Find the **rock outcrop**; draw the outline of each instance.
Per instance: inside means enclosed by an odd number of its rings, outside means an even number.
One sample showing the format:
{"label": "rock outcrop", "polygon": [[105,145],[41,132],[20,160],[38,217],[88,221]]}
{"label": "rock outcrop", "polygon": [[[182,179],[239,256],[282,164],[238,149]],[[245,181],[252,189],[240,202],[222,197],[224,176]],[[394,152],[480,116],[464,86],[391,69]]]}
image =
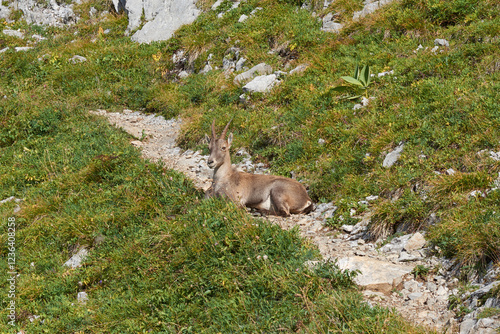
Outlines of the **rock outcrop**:
{"label": "rock outcrop", "polygon": [[18,9],[22,11],[25,19],[28,24],[46,25],[51,26],[61,27],[75,23],[79,19],[73,11],[73,4],[67,4],[63,3],[59,4],[54,0],[51,0],[46,3],[33,0],[20,0],[18,1],[12,2],[7,6],[0,5],[0,19],[5,19],[9,22],[8,18],[13,9]]}
{"label": "rock outcrop", "polygon": [[127,28],[129,32],[139,28],[142,23],[142,14],[147,23],[132,36],[132,40],[142,43],[149,43],[155,41],[160,41],[169,39],[174,33],[178,29],[183,25],[192,23],[198,17],[201,12],[196,5],[197,0],[143,0],[113,0],[114,7],[119,12],[123,10],[127,12],[129,20],[129,24]]}

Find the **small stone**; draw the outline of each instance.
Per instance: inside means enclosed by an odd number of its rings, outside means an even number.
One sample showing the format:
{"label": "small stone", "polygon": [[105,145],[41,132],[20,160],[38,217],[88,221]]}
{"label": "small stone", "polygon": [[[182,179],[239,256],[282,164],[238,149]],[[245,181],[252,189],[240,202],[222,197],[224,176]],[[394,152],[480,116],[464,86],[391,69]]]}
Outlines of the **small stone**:
{"label": "small stone", "polygon": [[47,38],[41,36],[37,34],[33,34],[32,37],[33,38],[37,40],[38,41],[46,40]]}
{"label": "small stone", "polygon": [[69,266],[67,267],[75,268],[80,267],[83,260],[87,257],[88,253],[87,249],[85,248],[81,248],[78,252],[78,253],[72,256],[68,261],[64,263],[64,266]]}
{"label": "small stone", "polygon": [[270,74],[272,75],[264,75],[255,77],[255,78],[244,86],[243,89],[244,92],[263,92],[261,93],[269,92],[275,85],[279,83],[275,74]]}
{"label": "small stone", "polygon": [[0,204],[3,204],[11,201],[15,199],[15,196],[10,196],[12,197],[9,197],[5,199],[0,201]]}
{"label": "small stone", "polygon": [[394,149],[394,150],[387,154],[383,162],[383,167],[388,168],[392,167],[398,160],[402,152],[404,147],[404,143],[401,143],[401,144]]}
{"label": "small stone", "polygon": [[301,73],[305,71],[309,65],[310,64],[303,64],[299,65],[290,71],[289,74]]}
{"label": "small stone", "polygon": [[20,30],[4,29],[3,30],[3,34],[8,36],[15,37],[22,39],[24,38],[24,32],[23,34]]}
{"label": "small stone", "polygon": [[408,295],[408,298],[411,300],[415,300],[420,299],[423,295],[422,293],[418,292],[413,292]]}
{"label": "small stone", "polygon": [[472,319],[465,319],[460,325],[460,334],[466,334],[470,333],[472,329],[476,323],[476,320]]}
{"label": "small stone", "polygon": [[324,139],[320,138],[319,140],[318,138],[318,144],[320,145],[324,145],[326,141]]}
{"label": "small stone", "polygon": [[69,59],[70,62],[74,64],[79,63],[85,62],[88,60],[84,57],[79,55],[74,55],[73,57]]}
{"label": "small stone", "polygon": [[431,282],[427,282],[426,284],[426,288],[431,292],[435,292],[437,289],[437,285],[435,283]]}
{"label": "small stone", "polygon": [[244,14],[242,14],[239,19],[238,22],[242,23],[243,22],[247,19],[248,19],[248,16]]}
{"label": "small stone", "polygon": [[438,46],[442,46],[449,47],[449,42],[445,39],[435,39],[434,42],[435,45]]}
{"label": "small stone", "polygon": [[407,241],[407,242],[404,247],[405,250],[409,252],[419,249],[420,249],[424,246],[426,242],[425,239],[421,233],[417,232]]}
{"label": "small stone", "polygon": [[394,71],[392,70],[390,71],[389,71],[378,73],[379,74],[376,76],[381,77],[388,75],[393,75],[394,73]]}
{"label": "small stone", "polygon": [[436,292],[436,295],[440,296],[444,296],[448,294],[448,289],[443,286],[439,286],[439,287]]}
{"label": "small stone", "polygon": [[399,256],[398,261],[401,262],[407,262],[414,261],[422,259],[421,258],[410,254],[404,251],[402,251]]}
{"label": "small stone", "polygon": [[326,20],[324,19],[328,17],[328,14],[323,20],[323,25],[321,29],[321,30],[325,32],[340,33],[343,27],[343,24],[336,22],[335,22],[330,19],[331,20]]}
{"label": "small stone", "polygon": [[26,51],[33,49],[33,47],[15,47],[15,51],[17,52],[21,52]]}
{"label": "small stone", "polygon": [[179,78],[183,79],[188,77],[189,75],[190,74],[186,71],[181,71],[178,75]]}
{"label": "small stone", "polygon": [[248,96],[245,94],[241,94],[239,97],[239,101],[244,104],[248,102]]}
{"label": "small stone", "polygon": [[474,198],[485,197],[486,197],[486,194],[483,192],[479,190],[474,190],[467,195],[467,199],[470,200]]}
{"label": "small stone", "polygon": [[261,7],[256,7],[250,14],[250,16],[252,16],[258,12],[259,11],[264,9]]}
{"label": "small stone", "polygon": [[257,75],[266,75],[270,74],[274,71],[273,70],[271,66],[264,63],[261,63],[244,72],[239,74],[235,77],[233,81],[235,84],[239,84],[252,78]]}
{"label": "small stone", "polygon": [[203,74],[205,74],[213,70],[212,66],[210,64],[206,64],[204,68],[198,73]]}
{"label": "small stone", "polygon": [[405,289],[411,292],[415,292],[418,288],[418,283],[416,281],[412,280],[405,282],[403,285]]}
{"label": "small stone", "polygon": [[245,64],[246,60],[246,59],[242,57],[236,62],[235,69],[237,71],[241,71],[243,68]]}
{"label": "small stone", "polygon": [[88,300],[88,294],[85,292],[78,292],[77,298],[78,302],[82,304],[86,304],[86,303]]}

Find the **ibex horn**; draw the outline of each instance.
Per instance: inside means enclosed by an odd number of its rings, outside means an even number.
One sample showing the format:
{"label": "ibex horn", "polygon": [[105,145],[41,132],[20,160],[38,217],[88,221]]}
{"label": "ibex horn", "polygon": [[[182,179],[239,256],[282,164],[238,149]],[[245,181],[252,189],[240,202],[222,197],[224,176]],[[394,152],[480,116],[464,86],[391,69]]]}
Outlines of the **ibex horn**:
{"label": "ibex horn", "polygon": [[214,118],[212,125],[212,138],[214,139],[216,138],[215,125],[215,120]]}
{"label": "ibex horn", "polygon": [[221,135],[220,139],[224,139],[227,132],[229,126],[232,120],[232,118],[225,127]]}

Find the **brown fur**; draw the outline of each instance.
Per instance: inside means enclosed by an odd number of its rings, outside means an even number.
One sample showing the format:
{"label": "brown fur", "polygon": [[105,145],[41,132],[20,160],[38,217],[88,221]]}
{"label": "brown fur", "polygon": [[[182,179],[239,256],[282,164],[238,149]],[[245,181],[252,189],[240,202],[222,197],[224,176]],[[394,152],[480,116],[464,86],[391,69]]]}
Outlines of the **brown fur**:
{"label": "brown fur", "polygon": [[212,186],[207,192],[207,197],[216,196],[226,197],[243,206],[254,208],[269,214],[287,216],[291,214],[306,213],[312,211],[314,206],[304,186],[295,180],[280,176],[251,174],[237,171],[231,164],[229,150],[233,136],[232,132],[226,140],[225,137],[230,121],[226,126],[219,139],[215,132],[215,119],[212,125],[212,137],[205,136],[209,142],[210,155],[208,161],[208,166],[214,169],[213,182]]}

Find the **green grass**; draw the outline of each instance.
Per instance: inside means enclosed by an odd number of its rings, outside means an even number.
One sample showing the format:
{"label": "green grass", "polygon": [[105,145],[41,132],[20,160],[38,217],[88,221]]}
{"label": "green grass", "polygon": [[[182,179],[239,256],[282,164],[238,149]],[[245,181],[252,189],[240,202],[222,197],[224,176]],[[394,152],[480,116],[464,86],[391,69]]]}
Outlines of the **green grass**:
{"label": "green grass", "polygon": [[[128,23],[124,15],[110,14],[105,20],[88,17],[91,5],[101,11],[109,9],[109,2],[94,1],[75,6],[83,19],[68,30],[31,26],[20,20],[7,26],[25,31],[26,40],[0,35],[0,48],[11,47],[0,56],[0,199],[12,196],[25,199],[17,216],[19,325],[31,332],[204,332],[374,332],[419,332],[386,309],[369,308],[352,287],[350,274],[338,270],[333,263],[313,272],[301,266],[304,261],[319,257],[315,249],[296,234],[249,218],[244,212],[221,200],[202,201],[202,195],[183,176],[140,158],[140,154],[129,145],[130,137],[87,112],[90,108],[117,111],[127,108],[157,113],[168,117],[181,116],[185,122],[179,144],[186,148],[207,150],[202,138],[215,117],[219,128],[233,117],[234,148],[245,147],[258,162],[268,163],[274,173],[288,176],[292,170],[308,186],[311,197],[318,202],[333,201],[339,208],[329,224],[338,227],[342,219],[355,223],[349,211],[373,212],[370,228],[375,238],[393,233],[402,222],[415,229],[428,229],[430,241],[446,256],[458,258],[466,267],[480,267],[499,258],[498,190],[471,199],[470,191],[491,189],[500,169],[500,162],[476,153],[484,149],[500,152],[500,122],[498,54],[500,28],[499,5],[494,1],[407,0],[396,2],[359,21],[351,22],[353,11],[362,9],[362,1],[336,1],[323,11],[320,2],[312,2],[320,16],[334,10],[345,27],[339,35],[321,32],[321,23],[306,10],[297,9],[295,1],[252,0],[218,19],[215,12],[204,12],[193,25],[183,27],[167,42],[138,45],[122,35]],[[202,69],[210,52],[219,68],[226,49],[238,45],[249,67],[265,61],[276,70],[287,70],[305,62],[310,65],[304,73],[289,76],[269,94],[254,94],[247,105],[240,104],[241,88],[220,70],[172,81],[172,54],[182,47],[192,56],[195,73]],[[375,77],[367,92],[375,98],[368,107],[354,111],[353,103],[330,89],[343,83],[340,76],[351,75],[356,63],[369,65],[373,73],[394,70],[394,76]],[[90,248],[90,257],[82,268],[71,270],[61,265],[82,245]],[[404,141],[405,145],[400,160],[390,169],[381,167],[385,154]],[[34,33],[48,38],[26,52],[14,52],[13,47],[27,45]],[[451,46],[433,54],[434,38],[446,38]],[[0,205],[2,222],[11,216],[15,203]],[[85,290],[91,298],[85,306],[76,303],[76,293]],[[268,52],[283,44],[296,59]],[[237,22],[241,14],[249,14],[257,5],[264,9],[243,23]],[[6,258],[6,226],[2,223],[1,255]],[[6,316],[6,283],[2,283],[2,317]],[[372,194],[380,198],[366,206],[357,203]],[[78,53],[88,60],[74,65],[68,60]],[[427,218],[434,212],[440,221],[429,227]],[[44,323],[28,321],[30,315],[40,315]],[[449,167],[457,172],[453,175],[444,174]],[[414,53],[419,44],[429,48]],[[104,235],[103,244],[95,241]],[[212,3],[203,1],[203,9]]]}

